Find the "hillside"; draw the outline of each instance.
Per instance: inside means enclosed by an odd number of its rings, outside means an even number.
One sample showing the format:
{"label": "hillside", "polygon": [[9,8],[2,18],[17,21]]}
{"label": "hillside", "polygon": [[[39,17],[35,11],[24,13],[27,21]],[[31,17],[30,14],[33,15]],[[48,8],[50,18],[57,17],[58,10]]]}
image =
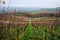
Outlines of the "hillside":
{"label": "hillside", "polygon": [[[12,13],[15,9],[17,12],[33,12],[31,11],[40,12],[56,12],[60,11],[60,7],[52,8],[38,8],[34,7],[36,8],[30,7],[11,7],[9,8]],[[5,12],[8,12],[8,7],[4,7]],[[0,13],[4,11],[2,11],[3,9],[3,7],[0,7]]]}

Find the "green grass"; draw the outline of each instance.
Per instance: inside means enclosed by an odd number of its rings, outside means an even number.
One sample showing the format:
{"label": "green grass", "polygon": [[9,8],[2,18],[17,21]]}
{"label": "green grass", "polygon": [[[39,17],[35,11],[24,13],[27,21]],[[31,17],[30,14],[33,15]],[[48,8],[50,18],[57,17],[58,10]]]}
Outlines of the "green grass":
{"label": "green grass", "polygon": [[[15,39],[19,40],[17,39],[22,40],[60,40],[60,25],[59,27],[55,26],[54,25],[52,29],[48,28],[50,27],[46,25],[45,26],[41,26],[37,27],[32,26],[31,21],[26,28],[25,30],[21,30],[19,25],[19,27],[18,26],[14,27],[9,25],[10,26],[6,27],[8,28],[3,31],[5,32],[0,32],[1,35],[5,34],[5,36],[4,40],[17,40]],[[2,29],[0,30],[2,31]],[[1,39],[3,39],[2,37]],[[23,29],[23,28],[22,27],[22,29]],[[19,32],[18,30],[19,29]],[[52,32],[51,33],[51,31],[52,31]]]}

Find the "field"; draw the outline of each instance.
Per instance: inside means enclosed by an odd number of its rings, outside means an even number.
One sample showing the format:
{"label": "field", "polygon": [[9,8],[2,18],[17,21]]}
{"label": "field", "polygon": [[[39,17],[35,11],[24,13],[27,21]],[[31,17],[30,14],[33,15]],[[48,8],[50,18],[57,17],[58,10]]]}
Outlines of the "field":
{"label": "field", "polygon": [[[1,16],[0,14],[0,39],[3,40],[60,40],[60,17],[35,17],[37,18],[34,17],[20,16],[13,15],[5,14],[7,15],[2,16],[4,15]],[[31,14],[29,15],[31,16]]]}

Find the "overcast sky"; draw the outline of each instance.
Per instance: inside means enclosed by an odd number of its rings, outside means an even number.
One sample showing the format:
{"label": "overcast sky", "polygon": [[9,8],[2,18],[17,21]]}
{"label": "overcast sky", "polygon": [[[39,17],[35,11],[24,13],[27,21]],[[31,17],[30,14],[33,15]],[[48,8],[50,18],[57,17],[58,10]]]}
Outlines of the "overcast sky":
{"label": "overcast sky", "polygon": [[[49,8],[60,7],[60,0],[11,0],[10,8],[11,7],[36,7],[45,8]],[[5,0],[6,3],[5,6],[8,6],[10,0]]]}

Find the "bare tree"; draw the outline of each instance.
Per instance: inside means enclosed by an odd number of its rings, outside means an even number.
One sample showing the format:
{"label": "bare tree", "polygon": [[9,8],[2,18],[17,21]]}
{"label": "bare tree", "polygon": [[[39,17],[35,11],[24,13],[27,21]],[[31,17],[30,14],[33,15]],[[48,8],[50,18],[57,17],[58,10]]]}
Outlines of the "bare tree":
{"label": "bare tree", "polygon": [[6,1],[2,0],[3,10],[4,13],[4,6],[5,2]]}

